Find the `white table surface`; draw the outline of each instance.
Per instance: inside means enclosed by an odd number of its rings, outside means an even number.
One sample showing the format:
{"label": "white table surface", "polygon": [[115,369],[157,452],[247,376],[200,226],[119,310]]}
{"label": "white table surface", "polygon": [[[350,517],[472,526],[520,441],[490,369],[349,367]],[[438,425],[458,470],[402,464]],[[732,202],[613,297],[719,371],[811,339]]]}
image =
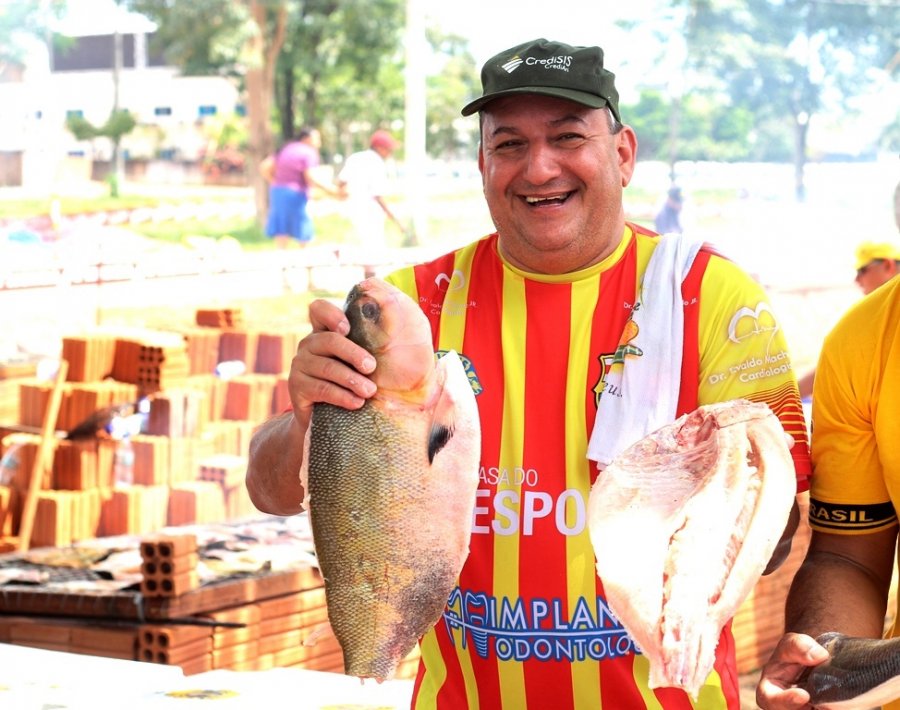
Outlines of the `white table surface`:
{"label": "white table surface", "polygon": [[179,667],[39,649],[0,643],[0,709],[9,710],[191,710],[202,707],[206,710],[229,710],[238,708],[250,710],[337,710],[348,707],[358,710],[405,710],[409,707],[413,684],[412,680],[393,680],[379,684],[340,674],[291,668],[280,668],[263,671],[242,671],[216,670],[185,677]]}

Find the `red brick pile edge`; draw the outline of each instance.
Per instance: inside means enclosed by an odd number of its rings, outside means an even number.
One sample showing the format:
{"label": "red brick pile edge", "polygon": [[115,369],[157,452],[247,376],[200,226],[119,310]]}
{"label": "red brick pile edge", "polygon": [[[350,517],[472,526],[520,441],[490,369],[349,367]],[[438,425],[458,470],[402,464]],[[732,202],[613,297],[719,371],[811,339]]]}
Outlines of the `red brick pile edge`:
{"label": "red brick pile edge", "polygon": [[[80,441],[56,440],[52,464],[43,479],[30,546],[58,546],[93,537],[153,532],[158,527],[245,517],[255,512],[242,484],[251,433],[263,420],[288,408],[287,375],[300,332],[246,328],[240,309],[196,309],[195,325],[182,331],[129,330],[79,334],[61,338],[60,355],[70,363],[56,428],[65,433],[103,408],[147,398],[149,412],[144,432],[131,438],[134,460],[132,484],[120,484],[113,479],[117,442],[101,431],[98,436]],[[17,535],[23,500],[39,441],[38,434],[49,399],[51,384],[30,371],[24,375],[0,380],[0,457],[10,451],[13,468],[8,485],[0,487],[0,534],[7,537]],[[246,372],[226,380],[214,373],[220,362],[243,360]]]}

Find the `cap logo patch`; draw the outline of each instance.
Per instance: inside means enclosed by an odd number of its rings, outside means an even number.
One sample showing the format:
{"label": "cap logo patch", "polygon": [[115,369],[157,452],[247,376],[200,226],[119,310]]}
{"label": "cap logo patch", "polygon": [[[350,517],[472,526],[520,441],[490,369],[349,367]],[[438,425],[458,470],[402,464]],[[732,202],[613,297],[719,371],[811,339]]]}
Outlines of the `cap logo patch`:
{"label": "cap logo patch", "polygon": [[505,63],[501,65],[506,72],[510,74],[518,68],[523,62],[522,58],[518,54],[513,57]]}
{"label": "cap logo patch", "polygon": [[558,55],[543,59],[538,59],[530,56],[525,62],[529,65],[542,65],[546,69],[552,69],[568,71],[573,61],[573,57],[568,55]]}

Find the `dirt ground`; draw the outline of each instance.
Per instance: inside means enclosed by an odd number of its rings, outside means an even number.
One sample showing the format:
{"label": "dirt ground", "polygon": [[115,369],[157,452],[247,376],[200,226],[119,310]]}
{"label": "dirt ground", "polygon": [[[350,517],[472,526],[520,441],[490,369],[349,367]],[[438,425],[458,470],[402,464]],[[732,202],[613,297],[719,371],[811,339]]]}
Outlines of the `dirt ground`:
{"label": "dirt ground", "polygon": [[758,706],[755,699],[756,688],[759,678],[759,672],[754,672],[741,676],[740,686],[741,698],[741,706],[742,710],[756,710]]}

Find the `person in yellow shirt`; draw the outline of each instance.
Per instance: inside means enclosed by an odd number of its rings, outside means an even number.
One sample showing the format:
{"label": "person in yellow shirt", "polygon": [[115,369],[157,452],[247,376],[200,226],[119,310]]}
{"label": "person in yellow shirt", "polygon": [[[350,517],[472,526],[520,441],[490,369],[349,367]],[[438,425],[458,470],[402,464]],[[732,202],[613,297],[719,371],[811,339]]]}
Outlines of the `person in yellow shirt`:
{"label": "person in yellow shirt", "polygon": [[888,242],[880,243],[867,242],[860,245],[856,252],[856,276],[855,281],[866,295],[890,280],[900,272],[900,246]]}
{"label": "person in yellow shirt", "polygon": [[[855,263],[856,275],[855,280],[865,296],[876,289],[889,281],[900,272],[900,246],[887,242],[878,243],[870,242],[864,242],[857,247]],[[806,399],[812,396],[815,373],[815,368],[799,378],[798,383],[801,398]]]}
{"label": "person in yellow shirt", "polygon": [[[805,707],[809,701],[807,692],[794,686],[805,667],[825,662],[829,653],[813,639],[824,632],[835,631],[851,636],[879,639],[882,635],[898,536],[897,510],[900,505],[900,279],[895,278],[852,307],[826,337],[819,359],[812,406],[812,475],[810,487],[809,518],[812,534],[806,558],[795,576],[786,602],[785,633],[763,669],[757,691],[757,701],[764,710]],[[900,710],[900,700],[883,704],[885,710]],[[900,636],[900,621],[895,621],[888,636]]]}

